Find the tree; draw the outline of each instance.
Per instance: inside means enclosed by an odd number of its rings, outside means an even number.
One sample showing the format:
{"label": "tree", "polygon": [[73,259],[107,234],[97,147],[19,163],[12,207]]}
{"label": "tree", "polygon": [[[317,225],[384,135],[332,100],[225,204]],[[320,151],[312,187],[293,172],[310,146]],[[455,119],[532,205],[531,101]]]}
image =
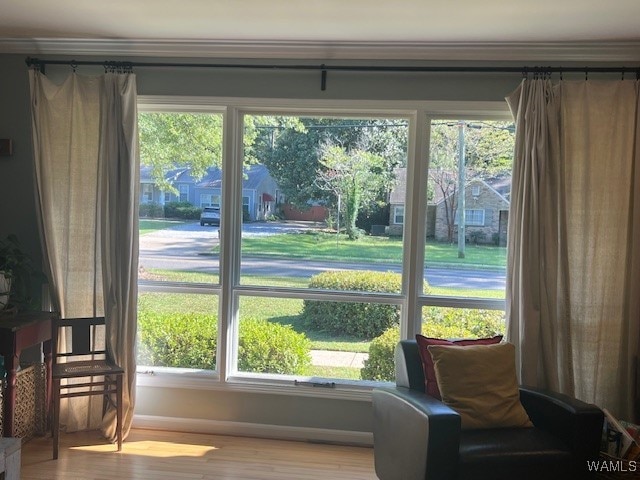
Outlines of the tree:
{"label": "tree", "polygon": [[[339,145],[348,150],[356,149],[358,145],[367,145],[366,150],[384,157],[391,172],[394,166],[406,165],[407,126],[405,121],[382,119],[349,119],[343,118],[293,117],[300,123],[293,128],[282,123],[269,126],[256,126],[258,133],[252,151],[256,158],[268,168],[271,175],[276,181],[289,202],[300,208],[305,208],[310,201],[333,202],[332,196],[327,197],[327,192],[322,190],[316,181],[316,173],[321,166],[320,161],[323,145],[328,144]],[[286,117],[278,117],[280,123]]]}
{"label": "tree", "polygon": [[321,167],[317,172],[317,183],[321,188],[332,192],[340,199],[344,209],[345,229],[349,239],[353,240],[359,237],[355,222],[359,211],[362,205],[374,201],[381,191],[389,187],[393,179],[393,174],[387,169],[386,161],[382,156],[360,149],[348,151],[343,147],[330,144],[323,146],[320,162]]}
{"label": "tree", "polygon": [[210,167],[221,167],[222,151],[222,116],[214,114],[176,113],[145,113],[139,114],[138,121],[140,136],[140,150],[141,164],[151,168],[151,175],[155,183],[161,190],[178,192],[166,177],[168,171],[180,168],[189,168],[192,176],[196,179],[202,178]]}
{"label": "tree", "polygon": [[[141,165],[151,167],[151,176],[157,186],[164,191],[178,192],[166,175],[169,171],[182,168],[189,169],[192,177],[196,180],[201,179],[211,167],[222,167],[222,141],[223,118],[220,114],[198,113],[170,113],[146,112],[139,114],[138,121],[140,136]],[[298,132],[304,128],[295,117],[253,116],[245,116],[244,146],[245,150],[244,164],[256,163],[255,144],[259,136],[259,129],[268,126],[281,125]]]}
{"label": "tree", "polygon": [[[432,124],[431,133],[428,197],[431,202],[436,198],[443,202],[447,227],[447,241],[451,243],[454,239],[458,200],[458,124],[457,120],[450,122],[438,122]],[[467,182],[479,178],[483,179],[511,173],[514,145],[514,131],[512,122],[468,122],[465,136],[465,160]]]}

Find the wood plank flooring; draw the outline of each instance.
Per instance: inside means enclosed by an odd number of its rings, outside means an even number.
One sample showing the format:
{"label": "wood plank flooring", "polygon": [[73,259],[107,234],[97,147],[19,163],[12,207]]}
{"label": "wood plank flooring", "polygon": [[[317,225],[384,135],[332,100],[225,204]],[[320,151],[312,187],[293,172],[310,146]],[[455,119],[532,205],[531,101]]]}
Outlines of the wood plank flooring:
{"label": "wood plank flooring", "polygon": [[22,480],[29,480],[148,480],[152,479],[167,480],[215,479],[250,480],[374,480],[373,449],[369,448],[250,438],[134,429],[124,443],[122,452],[116,452],[115,445],[107,444],[98,431],[60,434],[60,458],[52,461],[51,437],[37,437],[22,445]]}

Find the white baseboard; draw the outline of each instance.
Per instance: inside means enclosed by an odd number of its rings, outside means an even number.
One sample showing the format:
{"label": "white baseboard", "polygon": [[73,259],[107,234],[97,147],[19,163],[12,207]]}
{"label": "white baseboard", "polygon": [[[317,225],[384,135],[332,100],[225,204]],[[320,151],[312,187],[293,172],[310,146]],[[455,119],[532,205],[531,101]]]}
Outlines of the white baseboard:
{"label": "white baseboard", "polygon": [[299,427],[226,421],[143,415],[134,415],[132,428],[176,431],[183,432],[255,437],[288,440],[369,446],[373,446],[373,434],[369,432],[350,431],[307,427]]}

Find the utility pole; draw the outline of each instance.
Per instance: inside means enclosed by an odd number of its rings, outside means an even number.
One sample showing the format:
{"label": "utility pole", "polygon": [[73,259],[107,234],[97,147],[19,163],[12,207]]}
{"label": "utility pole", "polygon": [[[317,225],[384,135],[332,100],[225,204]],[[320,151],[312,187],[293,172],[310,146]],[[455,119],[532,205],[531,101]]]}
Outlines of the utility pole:
{"label": "utility pole", "polygon": [[466,177],[465,154],[465,131],[466,123],[463,121],[459,121],[458,126],[458,200],[457,204],[458,218],[458,258],[465,258],[465,242],[466,244],[465,227],[466,222],[465,213],[465,189]]}

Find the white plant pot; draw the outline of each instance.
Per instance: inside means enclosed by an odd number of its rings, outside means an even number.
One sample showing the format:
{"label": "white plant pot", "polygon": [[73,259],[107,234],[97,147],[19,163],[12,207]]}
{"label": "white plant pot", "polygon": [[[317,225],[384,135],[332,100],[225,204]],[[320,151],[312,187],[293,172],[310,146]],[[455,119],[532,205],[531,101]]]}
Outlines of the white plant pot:
{"label": "white plant pot", "polygon": [[2,310],[8,305],[9,301],[9,296],[11,285],[11,278],[5,275],[4,272],[0,272],[0,310]]}

